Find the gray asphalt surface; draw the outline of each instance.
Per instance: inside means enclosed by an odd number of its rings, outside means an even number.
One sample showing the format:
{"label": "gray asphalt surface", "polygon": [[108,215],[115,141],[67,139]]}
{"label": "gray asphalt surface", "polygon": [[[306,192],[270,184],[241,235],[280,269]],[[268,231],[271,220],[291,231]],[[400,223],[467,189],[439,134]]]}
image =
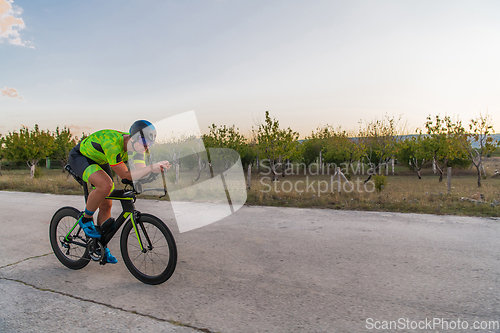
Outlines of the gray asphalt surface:
{"label": "gray asphalt surface", "polygon": [[[52,253],[48,236],[50,219],[57,208],[68,205],[83,209],[83,197],[0,191],[0,249],[3,254],[0,259],[0,332],[88,331],[92,328],[106,331],[191,332],[207,331],[216,332],[378,332],[369,323],[403,319],[416,322],[438,318],[449,321],[500,321],[500,220],[446,216],[265,207],[245,207],[223,221],[179,235],[169,203],[138,199],[137,209],[159,216],[171,229],[176,239],[179,255],[177,268],[170,280],[159,286],[143,285],[127,271],[120,254],[118,233],[108,246],[119,260],[119,264],[101,266],[93,262],[82,270],[74,271],[63,266]],[[386,332],[447,331],[436,327],[413,330],[400,327]],[[479,332],[500,332],[498,328],[490,327]],[[475,330],[454,329],[449,332],[470,332]],[[118,202],[113,209],[116,214],[120,211]]]}

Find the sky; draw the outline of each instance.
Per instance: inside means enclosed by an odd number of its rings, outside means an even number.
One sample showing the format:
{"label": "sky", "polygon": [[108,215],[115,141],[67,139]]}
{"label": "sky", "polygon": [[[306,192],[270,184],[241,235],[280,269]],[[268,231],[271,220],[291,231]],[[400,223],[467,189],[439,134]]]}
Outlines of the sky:
{"label": "sky", "polygon": [[328,125],[356,131],[360,123],[387,116],[401,118],[410,132],[424,124],[428,115],[449,115],[465,122],[482,114],[491,114],[496,133],[500,129],[500,1],[425,1],[380,0],[376,1],[212,0],[150,0],[64,1],[0,0],[0,134],[37,124],[43,129],[69,126],[75,134],[107,128],[127,130],[133,121],[144,118],[154,122],[194,109],[202,132],[206,132],[209,124],[237,126],[244,135],[264,120],[266,109],[285,127],[290,127],[304,137],[320,126]]}

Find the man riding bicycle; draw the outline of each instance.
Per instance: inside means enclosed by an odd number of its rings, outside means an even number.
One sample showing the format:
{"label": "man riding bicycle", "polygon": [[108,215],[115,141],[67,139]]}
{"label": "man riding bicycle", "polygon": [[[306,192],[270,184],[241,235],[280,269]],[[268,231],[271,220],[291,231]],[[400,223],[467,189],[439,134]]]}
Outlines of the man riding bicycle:
{"label": "man riding bicycle", "polygon": [[[85,181],[93,185],[94,189],[88,196],[84,215],[77,221],[88,237],[95,238],[101,237],[93,222],[93,215],[99,207],[97,225],[101,226],[105,221],[111,217],[112,200],[106,198],[114,189],[111,168],[122,179],[132,180],[132,173],[135,180],[147,176],[152,172],[157,173],[170,168],[169,161],[163,161],[146,167],[145,155],[156,140],[156,130],[153,124],[145,120],[138,120],[132,124],[128,133],[109,129],[97,131],[83,140],[70,151],[68,162],[74,172]],[[117,261],[106,246],[105,253],[105,258],[108,263],[116,263]],[[125,163],[131,158],[135,170],[129,171]]]}

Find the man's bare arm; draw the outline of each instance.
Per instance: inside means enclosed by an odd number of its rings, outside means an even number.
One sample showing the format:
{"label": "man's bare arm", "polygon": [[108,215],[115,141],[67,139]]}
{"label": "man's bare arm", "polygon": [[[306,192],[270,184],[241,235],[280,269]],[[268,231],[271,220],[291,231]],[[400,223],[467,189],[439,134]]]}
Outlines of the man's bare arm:
{"label": "man's bare arm", "polygon": [[112,167],[115,172],[117,173],[120,178],[129,180],[138,179],[142,178],[148,175],[152,172],[157,173],[161,172],[161,170],[167,170],[171,167],[168,161],[162,161],[149,166],[142,165],[138,168],[139,164],[136,164],[137,170],[129,171],[124,162]]}

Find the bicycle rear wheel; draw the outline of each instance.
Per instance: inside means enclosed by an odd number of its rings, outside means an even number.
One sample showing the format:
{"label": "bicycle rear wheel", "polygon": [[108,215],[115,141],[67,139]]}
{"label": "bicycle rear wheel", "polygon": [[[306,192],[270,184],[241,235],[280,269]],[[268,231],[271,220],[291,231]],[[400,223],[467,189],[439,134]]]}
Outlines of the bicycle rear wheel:
{"label": "bicycle rear wheel", "polygon": [[87,239],[83,231],[78,225],[74,229],[74,227],[77,222],[81,212],[72,207],[63,207],[55,213],[51,221],[49,234],[50,236],[50,242],[55,255],[62,264],[71,269],[80,269],[86,266],[90,260],[88,248],[86,245]]}
{"label": "bicycle rear wheel", "polygon": [[153,285],[160,284],[169,279],[174,272],[177,260],[177,251],[174,239],[169,229],[161,220],[154,216],[149,214],[141,214],[136,222],[137,228],[143,247],[142,250],[140,245],[134,228],[130,220],[123,228],[120,241],[120,246],[123,259],[129,271],[139,280],[144,283]]}

